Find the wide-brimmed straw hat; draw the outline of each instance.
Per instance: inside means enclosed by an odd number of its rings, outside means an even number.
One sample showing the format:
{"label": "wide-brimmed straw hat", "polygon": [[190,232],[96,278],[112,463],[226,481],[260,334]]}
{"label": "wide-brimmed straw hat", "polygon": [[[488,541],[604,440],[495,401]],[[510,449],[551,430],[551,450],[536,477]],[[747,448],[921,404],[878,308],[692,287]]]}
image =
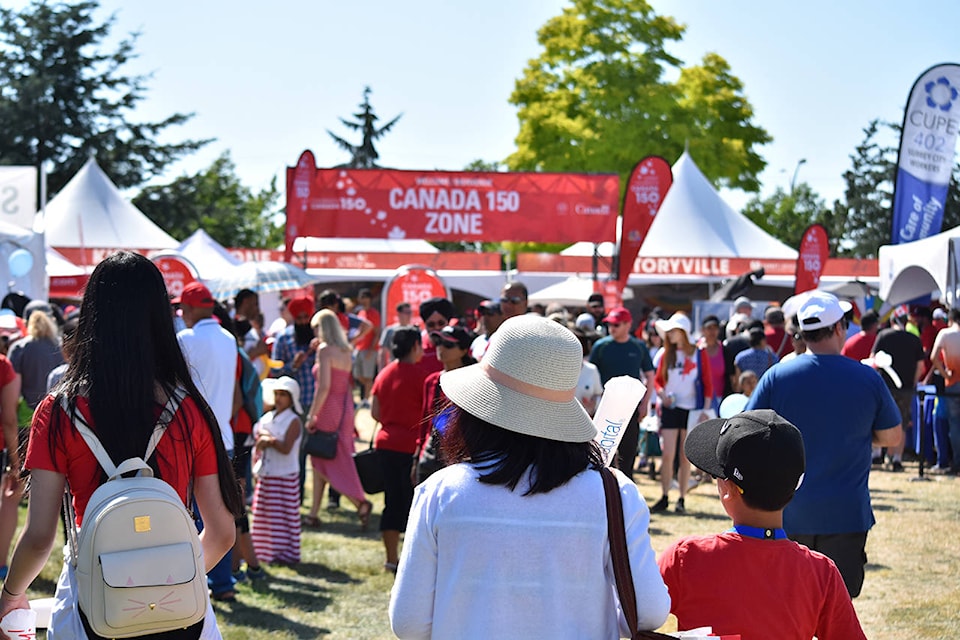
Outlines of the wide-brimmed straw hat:
{"label": "wide-brimmed straw hat", "polygon": [[687,341],[692,343],[691,330],[691,321],[685,314],[677,312],[672,315],[668,320],[656,320],[655,327],[662,340],[667,341],[666,334],[673,329],[682,329],[686,335]]}
{"label": "wide-brimmed straw hat", "polygon": [[536,315],[521,315],[506,320],[492,336],[482,362],[442,373],[440,380],[441,389],[453,403],[467,412],[487,422],[508,430],[545,439],[566,442],[588,442],[595,438],[597,431],[589,416],[577,400],[575,394],[583,357],[581,344],[571,331],[557,323]]}

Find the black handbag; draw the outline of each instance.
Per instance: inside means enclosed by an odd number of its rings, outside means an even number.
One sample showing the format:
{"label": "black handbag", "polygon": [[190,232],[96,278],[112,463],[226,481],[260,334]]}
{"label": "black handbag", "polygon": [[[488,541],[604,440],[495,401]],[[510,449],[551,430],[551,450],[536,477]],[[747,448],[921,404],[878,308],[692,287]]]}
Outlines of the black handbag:
{"label": "black handbag", "polygon": [[366,494],[376,494],[384,491],[384,478],[382,469],[379,458],[379,451],[373,448],[375,429],[373,434],[371,434],[368,448],[354,454],[354,460],[357,472],[363,488]]}
{"label": "black handbag", "polygon": [[332,459],[336,457],[339,438],[339,433],[336,431],[332,432],[320,431],[319,430],[308,434],[304,442],[304,450],[308,455],[324,459]]}

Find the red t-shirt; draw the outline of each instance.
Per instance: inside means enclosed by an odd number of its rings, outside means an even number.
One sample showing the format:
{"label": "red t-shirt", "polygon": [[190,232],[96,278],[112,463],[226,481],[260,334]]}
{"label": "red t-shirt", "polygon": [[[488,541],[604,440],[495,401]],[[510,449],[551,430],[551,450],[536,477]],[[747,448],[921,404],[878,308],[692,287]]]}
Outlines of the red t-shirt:
{"label": "red t-shirt", "polygon": [[671,611],[677,618],[680,631],[711,625],[715,635],[740,634],[741,640],[808,640],[814,636],[822,640],[857,640],[865,638],[841,576],[832,560],[790,540],[766,540],[744,537],[733,531],[712,536],[696,536],[680,539],[667,548],[658,560],[660,571],[671,597]]}
{"label": "red t-shirt", "polygon": [[[4,387],[16,378],[16,372],[10,360],[4,355],[0,354],[0,387]],[[0,429],[0,450],[5,449],[5,443],[2,429]]]}
{"label": "red t-shirt", "polygon": [[424,383],[427,374],[420,365],[393,360],[376,377],[370,393],[377,398],[380,409],[381,428],[376,433],[375,448],[412,454],[416,451],[416,445],[420,429]]}
{"label": "red t-shirt", "polygon": [[776,328],[767,327],[764,332],[768,347],[775,352],[778,360],[788,353],[792,352],[792,341],[786,335],[784,327],[774,327]]}
{"label": "red t-shirt", "polygon": [[[66,425],[66,415],[53,396],[48,395],[38,406],[34,414],[24,468],[48,470],[65,475],[70,486],[78,527],[82,524],[83,515],[89,499],[101,482],[101,470],[94,455],[76,429],[64,429],[51,456],[50,443],[52,410],[61,412],[62,424]],[[186,397],[157,446],[156,457],[160,477],[175,489],[186,505],[188,482],[202,476],[218,474],[216,452],[211,433],[200,410],[192,398]],[[81,415],[95,432],[86,398],[78,398],[77,405]],[[189,447],[182,444],[187,440],[191,441]],[[162,409],[157,406],[157,417]]]}
{"label": "red t-shirt", "polygon": [[876,333],[872,333],[868,334],[861,331],[847,339],[842,349],[841,354],[857,361],[860,361],[869,357],[876,339]]}
{"label": "red t-shirt", "polygon": [[359,317],[366,320],[372,325],[372,329],[365,334],[356,342],[355,346],[358,351],[373,350],[377,350],[379,345],[374,343],[375,331],[381,325],[381,318],[379,312],[372,308],[360,310],[357,314]]}

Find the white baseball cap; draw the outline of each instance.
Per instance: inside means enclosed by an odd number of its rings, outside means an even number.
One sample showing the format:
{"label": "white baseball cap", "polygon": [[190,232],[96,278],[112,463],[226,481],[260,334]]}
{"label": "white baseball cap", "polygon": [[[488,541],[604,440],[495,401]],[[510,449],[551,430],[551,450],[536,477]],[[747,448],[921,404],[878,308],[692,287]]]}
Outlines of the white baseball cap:
{"label": "white baseball cap", "polygon": [[850,302],[840,300],[832,294],[817,290],[808,293],[801,303],[797,312],[799,327],[801,331],[812,331],[831,326],[840,321],[847,312],[853,308]]}

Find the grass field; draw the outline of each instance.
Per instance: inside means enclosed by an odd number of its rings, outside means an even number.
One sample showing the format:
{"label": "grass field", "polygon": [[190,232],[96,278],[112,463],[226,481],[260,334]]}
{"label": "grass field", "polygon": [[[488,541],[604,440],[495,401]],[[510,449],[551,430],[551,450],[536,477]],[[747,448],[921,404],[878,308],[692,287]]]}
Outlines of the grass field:
{"label": "grass field", "polygon": [[[927,482],[916,482],[917,468],[913,463],[904,474],[875,470],[871,476],[871,490],[877,522],[869,537],[867,548],[869,559],[863,593],[854,603],[868,638],[888,640],[960,638],[960,557],[957,540],[960,521],[960,478],[937,477]],[[383,552],[377,531],[378,515],[382,508],[382,495],[372,497],[375,507],[368,534],[360,532],[353,507],[322,514],[323,529],[305,531],[302,538],[303,562],[295,568],[268,567],[269,579],[239,585],[237,602],[215,605],[225,639],[282,640],[317,638],[371,639],[392,637],[386,613],[393,576],[383,570]],[[712,484],[702,485],[687,496],[687,515],[659,514],[652,517],[651,533],[655,550],[660,552],[673,540],[682,535],[714,533],[729,527]],[[56,552],[30,592],[34,598],[52,595],[60,565],[60,555]],[[637,473],[638,488],[651,504],[660,495],[659,483]],[[366,434],[366,411],[357,419],[362,432]]]}

